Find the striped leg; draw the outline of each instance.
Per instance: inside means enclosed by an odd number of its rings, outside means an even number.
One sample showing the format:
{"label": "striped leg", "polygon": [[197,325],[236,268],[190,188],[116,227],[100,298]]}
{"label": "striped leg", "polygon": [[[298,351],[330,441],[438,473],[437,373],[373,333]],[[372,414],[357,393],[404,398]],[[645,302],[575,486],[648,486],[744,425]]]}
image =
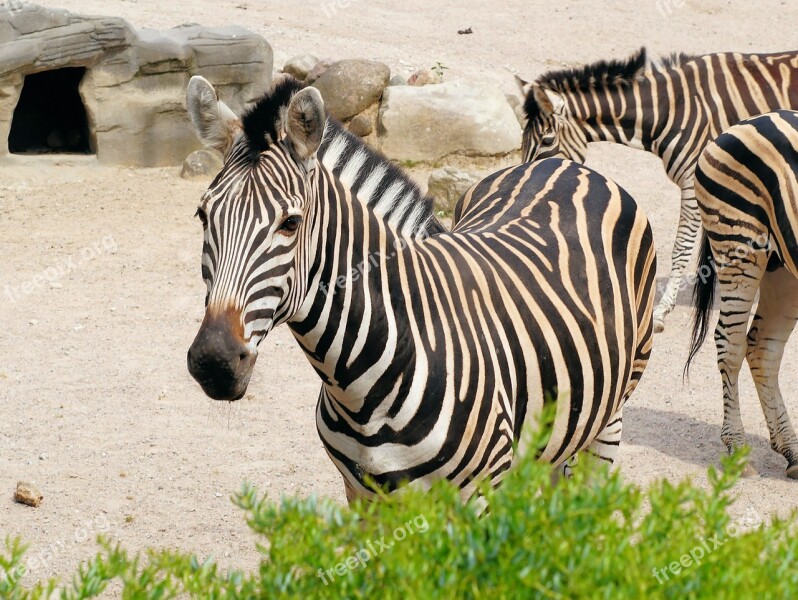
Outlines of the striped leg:
{"label": "striped leg", "polygon": [[785,345],[798,319],[798,280],[783,267],[773,272],[767,272],[763,277],[760,289],[760,300],[748,336],[747,359],[756,387],[769,430],[772,449],[781,454],[788,460],[787,475],[798,480],[798,440],[792,426],[779,388],[778,375]]}
{"label": "striped leg", "polygon": [[[721,437],[729,452],[745,444],[745,435],[740,413],[738,381],[739,372],[747,351],[746,334],[750,312],[766,266],[767,258],[764,252],[751,252],[732,258],[732,252],[737,251],[737,246],[729,244],[726,251],[715,257],[717,265],[721,265],[718,272],[721,305],[719,319],[715,332],[715,339],[717,351],[717,363],[722,378],[724,411]],[[749,469],[747,474],[753,474],[753,469]]]}
{"label": "striped leg", "polygon": [[613,416],[604,428],[588,447],[588,452],[593,455],[612,464],[617,460],[622,434],[623,409],[621,408]]}
{"label": "striped leg", "polygon": [[[613,464],[617,458],[622,436],[622,421],[623,419],[621,407],[613,416],[609,422],[587,447],[585,451],[595,457],[611,464]],[[559,466],[555,471],[555,481],[561,476],[570,477],[573,470],[578,467],[578,455],[574,455]]]}
{"label": "striped leg", "polygon": [[654,332],[658,333],[664,331],[664,319],[674,308],[684,272],[691,258],[701,222],[693,184],[692,180],[681,189],[681,202],[680,217],[671,257],[671,270],[665,291],[654,311],[653,319],[654,323]]}

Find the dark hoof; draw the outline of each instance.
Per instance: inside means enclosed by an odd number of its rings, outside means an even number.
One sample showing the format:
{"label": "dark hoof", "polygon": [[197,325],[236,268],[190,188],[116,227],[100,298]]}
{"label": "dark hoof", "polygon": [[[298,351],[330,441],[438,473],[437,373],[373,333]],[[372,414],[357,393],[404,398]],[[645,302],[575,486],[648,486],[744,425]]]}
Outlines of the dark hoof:
{"label": "dark hoof", "polygon": [[786,473],[789,479],[798,479],[798,463],[791,465],[786,469]]}

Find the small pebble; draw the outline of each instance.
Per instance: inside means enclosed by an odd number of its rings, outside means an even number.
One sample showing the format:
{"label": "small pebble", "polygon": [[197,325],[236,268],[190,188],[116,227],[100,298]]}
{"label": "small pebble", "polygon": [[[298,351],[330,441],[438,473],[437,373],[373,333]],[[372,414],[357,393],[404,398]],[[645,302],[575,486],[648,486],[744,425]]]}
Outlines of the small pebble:
{"label": "small pebble", "polygon": [[19,481],[14,494],[14,498],[15,502],[34,507],[38,507],[43,499],[43,496],[37,487],[31,483]]}

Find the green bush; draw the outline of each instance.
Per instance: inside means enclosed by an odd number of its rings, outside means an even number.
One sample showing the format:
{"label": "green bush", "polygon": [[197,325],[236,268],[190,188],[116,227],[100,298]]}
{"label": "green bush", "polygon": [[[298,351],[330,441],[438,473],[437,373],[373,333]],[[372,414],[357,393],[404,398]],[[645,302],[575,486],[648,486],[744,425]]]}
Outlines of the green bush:
{"label": "green bush", "polygon": [[[153,550],[135,557],[103,540],[101,553],[84,565],[60,596],[68,600],[97,596],[111,580],[122,581],[124,598],[172,598],[180,594],[202,599],[225,598],[493,598],[798,598],[798,571],[794,564],[798,542],[790,533],[793,518],[743,532],[729,518],[730,492],[745,463],[743,453],[724,460],[723,470],[709,469],[710,490],[705,491],[687,481],[674,485],[662,480],[644,491],[581,457],[573,478],[551,485],[550,468],[527,458],[519,461],[497,491],[484,489],[490,514],[479,516],[473,506],[460,503],[456,491],[444,483],[427,492],[409,490],[351,510],[324,499],[285,498],[276,503],[246,486],[233,500],[243,509],[250,527],[261,536],[263,560],[257,573],[222,572],[213,561],[169,551]],[[0,598],[47,598],[57,584],[49,581],[27,591],[8,578],[0,581]],[[19,541],[8,540],[0,565],[9,574],[25,559]]]}

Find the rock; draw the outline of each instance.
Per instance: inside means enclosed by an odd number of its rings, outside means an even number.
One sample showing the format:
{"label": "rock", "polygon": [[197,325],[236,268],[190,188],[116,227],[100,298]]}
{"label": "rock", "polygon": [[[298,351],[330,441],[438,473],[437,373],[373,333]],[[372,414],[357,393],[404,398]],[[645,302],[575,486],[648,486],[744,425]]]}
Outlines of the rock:
{"label": "rock", "polygon": [[407,81],[404,76],[399,75],[395,75],[390,78],[389,82],[389,86],[401,86],[408,85]]}
{"label": "rock", "polygon": [[222,168],[223,164],[223,159],[220,153],[209,149],[203,149],[192,152],[185,160],[180,173],[180,178],[192,180],[209,178],[216,175]]}
{"label": "rock", "polygon": [[431,84],[439,84],[443,82],[442,76],[437,72],[430,69],[419,69],[410,76],[407,81],[408,85],[420,87]]}
{"label": "rock", "polygon": [[435,199],[436,210],[442,210],[448,212],[453,212],[456,204],[463,194],[481,179],[479,177],[467,172],[450,167],[446,167],[432,171],[428,181],[428,194]]}
{"label": "rock", "polygon": [[327,59],[323,59],[318,61],[315,66],[311,69],[305,78],[304,83],[308,85],[312,85],[315,81],[319,79],[324,72],[332,65],[334,61]]}
{"label": "rock", "polygon": [[384,64],[374,61],[356,59],[339,61],[329,66],[324,72],[312,85],[320,91],[325,102],[325,107],[332,116],[339,120],[345,120],[361,112],[379,100],[390,79],[390,69]]}
{"label": "rock", "polygon": [[379,113],[377,132],[382,152],[393,160],[433,161],[451,154],[475,156],[503,155],[520,148],[522,132],[517,119],[502,93],[493,87],[453,81],[441,84],[421,87],[405,86],[388,87],[385,91]]}
{"label": "rock", "polygon": [[[185,109],[185,92],[189,78],[195,74],[203,75],[213,83],[223,100],[235,110],[239,110],[260,95],[269,83],[272,71],[272,49],[261,36],[239,27],[209,28],[188,24],[167,31],[136,30],[121,18],[85,16],[24,2],[0,4],[0,155],[15,151],[64,151],[80,148],[82,152],[96,152],[99,162],[131,166],[154,166],[177,165],[190,152],[201,147]],[[54,122],[56,113],[44,110],[34,102],[20,108],[15,130],[19,132],[9,141],[14,116],[26,77],[64,77],[57,88],[49,81],[40,87],[55,95],[75,97],[85,120],[79,124]],[[59,69],[75,67],[86,71],[73,71],[68,77]],[[39,99],[49,106],[50,98]]]}
{"label": "rock", "polygon": [[372,121],[364,115],[356,115],[350,122],[348,126],[350,132],[359,137],[365,137],[372,133],[373,129]]}
{"label": "rock", "polygon": [[319,63],[319,59],[313,55],[307,54],[294,56],[288,60],[283,67],[283,72],[293,76],[300,81],[303,81],[314,67]]}
{"label": "rock", "polygon": [[14,501],[23,504],[34,507],[38,507],[43,499],[43,496],[37,487],[31,483],[20,481],[17,484],[14,496]]}

